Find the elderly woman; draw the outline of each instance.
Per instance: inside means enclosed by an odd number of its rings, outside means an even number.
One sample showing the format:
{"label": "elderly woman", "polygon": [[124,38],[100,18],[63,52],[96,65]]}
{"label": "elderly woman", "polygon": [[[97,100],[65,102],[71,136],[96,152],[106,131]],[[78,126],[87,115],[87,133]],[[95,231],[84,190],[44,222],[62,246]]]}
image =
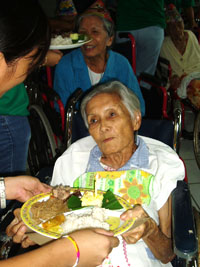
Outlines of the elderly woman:
{"label": "elderly woman", "polygon": [[63,57],[55,69],[54,84],[54,88],[60,96],[63,103],[65,106],[69,97],[78,87],[85,91],[93,85],[107,81],[116,79],[122,82],[131,89],[132,89],[139,98],[141,106],[142,114],[144,116],[145,108],[144,101],[136,78],[130,65],[127,59],[121,55],[108,49],[112,44],[114,36],[114,25],[108,13],[103,7],[101,1],[97,1],[100,3],[96,3],[79,17],[78,22],[78,32],[91,36],[91,41],[80,48],[73,51]]}
{"label": "elderly woman", "polygon": [[81,112],[87,127],[91,136],[82,139],[73,144],[56,162],[53,175],[52,185],[61,184],[84,187],[88,188],[92,184],[91,180],[97,172],[100,180],[98,188],[105,191],[109,188],[116,194],[124,198],[131,204],[136,204],[134,208],[121,215],[121,220],[126,220],[133,217],[144,219],[142,224],[136,228],[128,231],[122,234],[121,242],[119,247],[114,249],[107,260],[101,266],[145,266],[171,266],[170,261],[175,257],[172,249],[171,228],[171,192],[176,186],[177,180],[184,179],[184,168],[182,162],[174,151],[166,145],[158,141],[148,138],[136,136],[135,132],[140,128],[141,120],[140,105],[138,99],[133,92],[121,83],[117,81],[112,81],[101,85],[97,85],[83,100],[81,106]]}
{"label": "elderly woman", "polygon": [[184,30],[184,24],[183,20],[181,16],[173,5],[170,5],[166,12],[167,30],[168,36],[165,37],[162,47],[161,51],[160,56],[169,60],[172,70],[172,75],[170,79],[170,87],[174,89],[178,88],[177,92],[180,97],[184,98],[188,97],[191,102],[199,109],[200,107],[200,81],[199,83],[200,75],[200,47],[197,39],[193,32],[188,30]]}

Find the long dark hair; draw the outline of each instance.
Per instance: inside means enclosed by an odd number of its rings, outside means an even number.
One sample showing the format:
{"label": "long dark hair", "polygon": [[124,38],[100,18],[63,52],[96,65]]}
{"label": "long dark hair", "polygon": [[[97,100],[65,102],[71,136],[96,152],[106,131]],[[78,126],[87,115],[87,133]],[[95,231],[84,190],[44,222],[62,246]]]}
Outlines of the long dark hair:
{"label": "long dark hair", "polygon": [[43,11],[37,2],[33,0],[14,0],[10,1],[0,1],[0,52],[2,52],[5,58],[6,64],[11,64],[17,59],[25,56],[36,48],[36,53],[32,57],[32,62],[29,67],[28,73],[30,73],[33,69],[41,64],[44,60],[46,54],[48,50],[50,43],[50,30],[49,26],[48,21]]}

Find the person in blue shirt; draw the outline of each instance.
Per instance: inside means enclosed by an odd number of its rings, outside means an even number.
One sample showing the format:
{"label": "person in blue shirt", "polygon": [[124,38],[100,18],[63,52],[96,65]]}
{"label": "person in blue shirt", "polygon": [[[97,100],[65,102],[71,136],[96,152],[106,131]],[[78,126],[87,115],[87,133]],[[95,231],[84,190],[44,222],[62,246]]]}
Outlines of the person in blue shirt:
{"label": "person in blue shirt", "polygon": [[114,36],[114,24],[108,12],[104,7],[103,2],[100,0],[94,4],[79,17],[78,22],[78,29],[79,33],[87,35],[91,37],[91,41],[85,44],[80,48],[73,51],[65,55],[60,61],[55,70],[54,83],[54,89],[59,94],[64,105],[66,106],[67,101],[70,96],[77,88],[81,88],[84,91],[86,91],[96,84],[105,82],[111,80],[118,80],[128,87],[138,96],[141,105],[142,115],[145,115],[145,105],[141,91],[138,82],[131,66],[125,57],[109,49],[108,49],[112,44]]}

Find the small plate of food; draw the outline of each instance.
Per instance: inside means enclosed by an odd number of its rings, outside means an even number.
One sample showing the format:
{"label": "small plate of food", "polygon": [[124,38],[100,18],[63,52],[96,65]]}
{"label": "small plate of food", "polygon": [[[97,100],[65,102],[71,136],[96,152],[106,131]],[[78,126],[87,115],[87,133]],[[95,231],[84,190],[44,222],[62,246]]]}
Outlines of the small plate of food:
{"label": "small plate of food", "polygon": [[91,41],[91,38],[85,34],[71,33],[72,34],[62,35],[57,35],[51,38],[50,50],[51,49],[55,49],[59,50],[66,49],[70,49],[79,47]]}
{"label": "small plate of food", "polygon": [[31,230],[44,236],[56,239],[76,230],[92,227],[93,228],[101,228],[113,231],[114,235],[117,236],[125,232],[133,226],[135,219],[124,221],[120,220],[120,215],[126,210],[133,207],[124,199],[114,194],[109,190],[107,192],[90,190],[81,188],[82,189],[59,186],[60,187],[53,188],[52,192],[47,194],[40,194],[33,197],[23,204],[21,211],[21,216],[23,221]]}

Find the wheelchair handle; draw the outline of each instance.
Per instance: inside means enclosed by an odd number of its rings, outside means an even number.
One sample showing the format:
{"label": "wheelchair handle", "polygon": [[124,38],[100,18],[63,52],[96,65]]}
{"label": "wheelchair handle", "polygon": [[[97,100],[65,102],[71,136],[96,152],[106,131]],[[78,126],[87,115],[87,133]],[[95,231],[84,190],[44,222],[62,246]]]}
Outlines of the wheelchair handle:
{"label": "wheelchair handle", "polygon": [[175,113],[182,114],[182,110],[181,101],[178,99],[177,98],[174,102],[174,110],[173,108],[174,115]]}
{"label": "wheelchair handle", "polygon": [[66,148],[71,144],[72,132],[72,127],[73,115],[74,115],[77,102],[78,102],[83,94],[83,92],[81,88],[77,88],[73,94],[71,96],[67,103],[66,110],[66,116],[65,129],[65,133],[64,140],[65,148]]}
{"label": "wheelchair handle", "polygon": [[73,94],[71,96],[67,104],[67,108],[74,106],[78,101],[81,97],[83,93],[83,92],[81,88],[77,88]]}

